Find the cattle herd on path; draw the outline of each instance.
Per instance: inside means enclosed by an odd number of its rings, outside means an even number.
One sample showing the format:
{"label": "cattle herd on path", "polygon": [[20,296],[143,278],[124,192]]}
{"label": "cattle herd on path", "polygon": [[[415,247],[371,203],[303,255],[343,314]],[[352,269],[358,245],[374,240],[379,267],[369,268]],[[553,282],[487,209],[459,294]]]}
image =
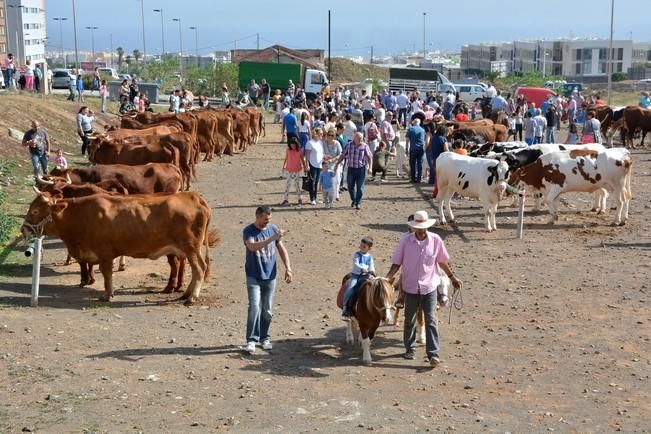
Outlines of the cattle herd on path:
{"label": "cattle herd on path", "polygon": [[[184,291],[181,297],[188,305],[197,301],[203,283],[210,273],[209,248],[218,244],[219,236],[211,224],[211,211],[199,193],[188,192],[196,175],[201,152],[204,161],[246,150],[266,134],[263,114],[255,106],[244,109],[205,109],[179,113],[134,113],[121,116],[119,128],[111,127],[92,136],[89,155],[92,166],[84,168],[56,169],[45,179],[40,179],[36,199],[32,202],[22,227],[23,236],[53,235],[62,239],[69,252],[81,265],[81,287],[95,283],[93,266],[97,264],[104,277],[105,302],[113,297],[111,276],[113,258],[128,256],[154,259],[166,255],[170,266],[169,280],[163,292]],[[498,203],[514,187],[536,198],[536,210],[545,205],[549,208],[549,224],[558,219],[559,197],[566,192],[586,192],[594,194],[593,212],[602,213],[608,209],[607,201],[610,196],[616,208],[612,224],[621,225],[626,223],[631,196],[632,155],[627,148],[607,148],[598,143],[576,145],[550,144],[527,145],[522,142],[505,142],[504,126],[489,119],[466,122],[449,122],[450,137],[471,137],[485,143],[464,145],[469,155],[452,152],[443,153],[436,161],[437,196],[436,204],[442,225],[454,221],[451,205],[454,194],[478,199],[484,211],[486,231],[497,230],[496,214]],[[635,107],[615,109],[604,106],[595,109],[607,137],[613,138],[613,129],[622,128],[630,140],[634,131],[647,132],[648,111]],[[184,271],[186,263],[190,265],[192,278],[185,292]]]}

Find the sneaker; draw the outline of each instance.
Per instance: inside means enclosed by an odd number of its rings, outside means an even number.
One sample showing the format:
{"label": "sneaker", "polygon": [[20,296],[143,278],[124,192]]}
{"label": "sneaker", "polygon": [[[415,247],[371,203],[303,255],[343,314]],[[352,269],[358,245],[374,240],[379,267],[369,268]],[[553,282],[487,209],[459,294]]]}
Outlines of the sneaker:
{"label": "sneaker", "polygon": [[315,205],[318,203],[314,200],[313,199],[310,203],[312,204],[310,205]]}
{"label": "sneaker", "polygon": [[255,352],[256,348],[256,342],[254,341],[248,341],[244,350],[250,354],[252,354]]}
{"label": "sneaker", "polygon": [[375,180],[375,177],[371,176],[373,177],[369,177],[368,180],[372,182],[373,181]]}
{"label": "sneaker", "polygon": [[341,318],[342,321],[350,321],[350,317],[348,313],[342,313]]}
{"label": "sneaker", "polygon": [[350,208],[354,208],[355,207],[355,203],[356,202],[352,201],[350,206],[352,207]]}
{"label": "sneaker", "polygon": [[439,357],[435,356],[429,358],[429,363],[432,368],[433,368],[437,367],[440,363],[440,361]]}
{"label": "sneaker", "polygon": [[384,178],[381,178],[380,181],[381,183],[385,183],[388,181]]}
{"label": "sneaker", "polygon": [[284,200],[281,204],[281,206],[288,206],[289,204],[288,200]]}
{"label": "sneaker", "polygon": [[272,350],[272,344],[270,340],[268,339],[264,339],[262,343],[262,348],[265,350]]}
{"label": "sneaker", "polygon": [[362,209],[361,208],[361,206],[359,203],[355,205],[355,209],[358,210]]}
{"label": "sneaker", "polygon": [[402,356],[406,359],[409,360],[413,360],[416,358],[414,350],[409,350]]}

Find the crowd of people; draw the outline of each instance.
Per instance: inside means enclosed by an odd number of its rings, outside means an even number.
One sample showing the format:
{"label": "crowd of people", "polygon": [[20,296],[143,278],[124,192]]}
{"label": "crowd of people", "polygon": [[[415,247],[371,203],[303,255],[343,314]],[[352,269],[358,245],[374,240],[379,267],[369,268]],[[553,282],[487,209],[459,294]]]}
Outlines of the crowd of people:
{"label": "crowd of people", "polygon": [[[3,69],[3,73],[0,77],[0,86],[9,89],[13,89],[34,92],[41,92],[44,75],[44,67],[40,64],[32,64],[31,60],[27,59],[21,69],[16,64],[14,57],[12,53],[8,53],[4,60]],[[47,74],[50,91],[53,73],[51,69],[47,69]]]}

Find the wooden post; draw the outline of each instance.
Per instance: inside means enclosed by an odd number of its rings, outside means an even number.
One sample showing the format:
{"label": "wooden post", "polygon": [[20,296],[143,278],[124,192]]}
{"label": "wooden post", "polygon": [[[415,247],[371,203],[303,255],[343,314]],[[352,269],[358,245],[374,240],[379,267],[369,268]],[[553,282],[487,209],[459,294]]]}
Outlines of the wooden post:
{"label": "wooden post", "polygon": [[518,198],[519,196],[518,202],[519,208],[518,212],[517,233],[517,239],[523,239],[523,223],[524,217],[525,195],[525,190],[523,189],[518,192]]}

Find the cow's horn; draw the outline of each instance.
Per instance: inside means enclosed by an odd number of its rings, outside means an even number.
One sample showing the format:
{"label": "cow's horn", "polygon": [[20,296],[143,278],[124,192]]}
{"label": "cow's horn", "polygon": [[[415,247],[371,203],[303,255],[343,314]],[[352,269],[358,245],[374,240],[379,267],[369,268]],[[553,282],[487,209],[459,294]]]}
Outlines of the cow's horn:
{"label": "cow's horn", "polygon": [[54,185],[54,181],[45,180],[40,175],[36,177],[39,183],[50,185]]}
{"label": "cow's horn", "polygon": [[42,195],[42,192],[35,186],[33,186],[34,191],[38,194],[36,195]]}
{"label": "cow's horn", "polygon": [[71,178],[70,177],[69,172],[66,172],[65,179],[67,184],[72,184]]}

